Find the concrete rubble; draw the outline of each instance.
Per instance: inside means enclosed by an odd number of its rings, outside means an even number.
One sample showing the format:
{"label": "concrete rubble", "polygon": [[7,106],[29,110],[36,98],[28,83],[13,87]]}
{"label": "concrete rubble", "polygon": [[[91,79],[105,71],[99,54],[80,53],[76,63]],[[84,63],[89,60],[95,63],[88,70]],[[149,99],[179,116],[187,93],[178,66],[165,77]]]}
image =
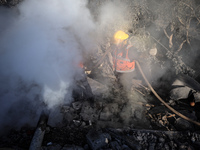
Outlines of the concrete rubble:
{"label": "concrete rubble", "polygon": [[[58,129],[52,127],[48,133],[47,133],[42,145],[41,149],[44,150],[71,150],[69,149],[76,150],[94,150],[103,149],[107,150],[109,149],[118,150],[123,149],[130,150],[128,149],[140,150],[144,149],[155,150],[166,149],[164,150],[179,149],[184,150],[189,149],[194,150],[199,149],[200,145],[200,132],[180,131],[165,131],[151,130],[147,130],[129,129],[131,128],[124,129],[120,129],[106,128],[97,130],[93,128],[82,129],[72,128],[68,128],[67,130],[63,128]],[[24,134],[15,132],[11,134],[12,143],[18,142],[18,146],[23,146],[17,149],[27,149],[23,142],[29,143],[31,139],[30,136],[25,132]],[[5,143],[4,144],[6,148],[6,139],[4,139]],[[28,140],[27,136],[29,136],[29,140]],[[51,139],[50,136],[54,136]]]}
{"label": "concrete rubble", "polygon": [[86,136],[88,143],[91,149],[95,150],[108,146],[108,144],[111,140],[111,136],[107,133],[102,133],[94,130],[90,130]]}
{"label": "concrete rubble", "polygon": [[[58,107],[56,113],[60,114],[58,119],[49,118],[49,122],[45,126],[45,130],[39,143],[41,150],[133,150],[191,150],[200,149],[200,127],[183,119],[175,114],[158,101],[149,89],[142,78],[135,79],[128,81],[134,85],[128,90],[124,90],[112,68],[112,56],[110,52],[108,54],[98,67],[92,68],[108,49],[111,44],[110,40],[114,31],[122,24],[116,20],[116,26],[109,26],[103,30],[106,33],[104,41],[98,45],[96,54],[92,56],[89,63],[84,64],[87,69],[84,75],[84,79],[76,83],[76,87],[70,104],[64,104]],[[173,1],[179,3],[169,10],[178,11],[173,17],[162,16],[163,12],[161,8],[156,9],[154,13],[147,7],[150,1],[145,1],[145,5],[139,5],[139,1],[135,1],[129,5],[135,12],[129,14],[127,9],[128,18],[134,18],[131,22],[131,29],[134,34],[130,41],[137,45],[140,52],[144,52],[144,59],[140,62],[142,67],[144,67],[149,80],[159,95],[164,98],[169,105],[179,112],[196,121],[200,121],[200,104],[199,97],[200,85],[196,80],[200,81],[199,64],[198,60],[191,60],[186,63],[182,60],[188,60],[190,56],[183,53],[193,52],[192,41],[199,43],[200,39],[192,36],[194,31],[199,31],[199,19],[196,15],[185,19],[189,22],[196,17],[198,22],[194,30],[187,24],[182,23],[180,15],[183,14],[179,6],[190,7],[191,10],[196,10],[186,2]],[[0,149],[13,149],[21,150],[28,149],[37,130],[36,127],[25,126],[18,130],[13,129],[6,135],[0,137]],[[89,0],[88,7],[95,17],[99,17],[95,9],[99,10],[100,5],[106,1],[101,1]],[[0,0],[0,5],[11,7],[23,0]],[[161,6],[160,2],[155,1],[155,6]],[[184,73],[185,77],[176,76]],[[192,66],[192,61],[195,61],[196,65]],[[55,120],[59,123],[52,125]],[[96,9],[90,8],[93,4]],[[177,18],[169,21],[170,18]],[[195,105],[190,104],[195,101]],[[170,81],[175,78],[178,80]],[[156,12],[161,10],[162,13]],[[168,0],[166,3],[172,1]],[[171,22],[167,24],[164,22]],[[168,71],[167,65],[170,69]],[[91,90],[89,93],[87,89]]]}
{"label": "concrete rubble", "polygon": [[[41,149],[46,150],[63,150],[67,149],[78,150],[101,150],[99,149],[112,150],[131,149],[138,150],[147,149],[152,150],[169,149],[195,149],[200,148],[200,138],[199,127],[183,119],[176,115],[161,104],[153,104],[149,101],[146,101],[145,98],[151,98],[150,93],[148,97],[145,97],[140,93],[132,89],[132,95],[127,96],[122,93],[116,96],[115,92],[119,90],[116,86],[111,100],[109,97],[105,100],[99,99],[99,95],[106,87],[93,79],[88,83],[93,85],[94,81],[98,88],[91,86],[92,91],[99,90],[98,96],[96,97],[95,101],[85,100],[74,100],[71,104],[60,107],[60,116],[62,116],[62,120],[58,119],[60,122],[59,126],[53,126],[47,124],[44,137],[41,143]],[[19,147],[22,149],[27,149],[30,145],[36,128],[25,127],[18,131],[11,131],[7,137],[0,137],[0,147]],[[198,117],[194,108],[187,105],[177,105],[174,100],[170,100],[169,104],[183,114],[194,120]],[[132,85],[141,90],[139,86]],[[125,100],[121,101],[120,97]],[[141,81],[133,81],[139,83]],[[133,98],[137,97],[137,99]]]}
{"label": "concrete rubble", "polygon": [[[193,124],[177,116],[168,110],[165,106],[161,105],[156,106],[142,100],[143,95],[132,90],[135,96],[140,97],[141,102],[133,101],[133,99],[119,102],[117,98],[109,101],[99,101],[92,102],[89,100],[82,101],[82,100],[73,102],[69,105],[63,105],[60,110],[60,112],[63,116],[63,120],[61,120],[61,125],[56,127],[47,124],[43,141],[42,140],[41,150],[99,150],[103,149],[108,150],[119,150],[123,149],[130,150],[132,149],[137,150],[147,149],[152,150],[169,149],[191,149],[191,150],[200,148],[200,133],[198,132],[199,128]],[[19,149],[27,149],[30,145],[33,136],[35,131],[35,128],[26,127],[28,128],[23,128],[19,131],[14,131],[10,132],[9,136],[0,138],[0,147],[20,147]],[[173,104],[174,107],[180,112],[197,121],[196,113],[192,108],[184,107],[179,105]]]}

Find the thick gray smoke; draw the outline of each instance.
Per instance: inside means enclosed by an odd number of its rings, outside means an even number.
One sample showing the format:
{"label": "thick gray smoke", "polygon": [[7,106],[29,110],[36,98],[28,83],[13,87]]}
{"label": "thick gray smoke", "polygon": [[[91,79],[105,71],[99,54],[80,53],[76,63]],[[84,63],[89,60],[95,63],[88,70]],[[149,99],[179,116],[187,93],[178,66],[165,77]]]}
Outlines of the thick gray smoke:
{"label": "thick gray smoke", "polygon": [[74,1],[70,0],[61,1],[53,0],[45,0],[41,1],[37,0],[27,0],[22,2],[13,9],[9,9],[1,8],[0,13],[0,66],[1,70],[0,75],[0,128],[7,124],[11,124],[15,123],[16,126],[29,122],[36,123],[30,116],[36,114],[40,114],[43,104],[50,109],[64,103],[69,103],[71,99],[71,85],[73,81],[73,77],[79,70],[77,66],[82,59],[82,50],[89,52],[93,47],[94,42],[91,36],[95,28],[94,24],[91,19],[89,10],[86,8],[87,2],[86,0],[78,0]]}
{"label": "thick gray smoke", "polygon": [[[166,93],[165,88],[171,84],[167,81],[171,80],[172,75],[180,73],[189,73],[193,74],[199,55],[199,34],[195,34],[199,32],[199,5],[197,5],[198,0],[167,0],[163,1],[153,0],[114,0],[116,1],[103,0],[99,1],[91,0],[91,9],[94,13],[94,18],[99,22],[100,33],[103,33],[104,39],[108,43],[105,47],[111,43],[108,39],[112,39],[114,33],[118,30],[122,30],[126,32],[132,29],[132,44],[137,47],[140,52],[143,53],[144,58],[138,58],[145,74],[151,83],[155,85],[155,87],[161,87],[158,92],[163,94]],[[129,87],[132,83],[125,80],[121,82],[125,86]],[[134,96],[131,102],[136,101],[141,99],[136,96]],[[156,50],[158,54],[151,55],[151,50]],[[131,88],[127,88],[129,92]],[[185,43],[182,46],[181,43]],[[167,79],[162,79],[164,77]]]}
{"label": "thick gray smoke", "polygon": [[[100,28],[104,31],[104,36],[112,38],[114,34],[117,30],[122,30],[126,32],[131,29],[132,33],[132,44],[137,47],[139,51],[143,53],[150,56],[143,61],[145,62],[143,66],[145,73],[149,79],[154,80],[158,79],[164,75],[170,70],[176,70],[176,74],[181,73],[185,73],[190,72],[190,75],[194,75],[194,71],[197,68],[194,66],[199,55],[198,50],[199,50],[198,46],[199,34],[198,35],[199,27],[199,5],[197,0],[182,0],[178,1],[174,0],[159,1],[155,0],[121,0],[111,1],[103,0],[98,3],[100,6],[97,12],[96,17],[100,24]],[[150,54],[150,50],[157,48],[157,55],[151,57]],[[151,75],[146,70],[150,67],[148,66],[153,67],[151,71],[153,75]],[[173,55],[173,58],[169,56],[169,55]],[[160,65],[159,69],[157,68]],[[157,62],[160,64],[156,64]]]}
{"label": "thick gray smoke", "polygon": [[[181,55],[187,57],[190,61],[194,60],[199,48],[196,43],[190,46],[194,57],[189,58],[188,51],[184,46],[190,42],[189,40],[193,38],[199,42],[199,34],[196,35],[196,30],[199,22],[190,23],[190,18],[187,13],[191,13],[193,18],[199,18],[199,7],[195,8],[195,1],[185,0],[175,1],[177,0],[168,0],[164,2],[156,0],[117,0],[113,1],[105,0],[90,0],[88,4],[86,0],[78,0],[74,1],[70,0],[61,1],[51,0],[25,0],[12,9],[1,8],[0,13],[0,104],[0,128],[7,124],[19,126],[22,124],[31,122],[36,123],[38,115],[44,107],[51,109],[64,103],[69,103],[71,100],[71,89],[74,75],[79,72],[78,66],[79,62],[83,60],[82,55],[84,53],[90,52],[93,48],[95,42],[94,39],[98,38],[100,47],[104,46],[108,48],[114,33],[118,30],[128,31],[129,29],[133,31],[132,36],[136,38],[133,45],[139,45],[138,49],[148,55],[151,49],[157,48],[158,52],[158,58],[167,55],[167,51],[147,34],[148,32],[157,39],[172,52],[176,51],[184,40],[187,40],[180,51]],[[157,64],[153,63],[150,65],[153,69],[151,77],[145,72],[148,77],[157,80],[167,72],[172,66],[161,60]],[[147,66],[146,61],[158,62],[157,56],[149,56],[150,60],[145,59],[143,66]],[[168,39],[164,33],[164,29],[168,29],[169,38],[173,33],[173,40]],[[175,46],[177,39],[181,39],[178,46],[170,48],[171,41]],[[182,71],[179,65],[181,63],[176,63],[176,59],[165,58],[171,60],[175,60],[175,67]],[[190,25],[189,31],[189,35],[185,36],[186,25]],[[130,103],[141,98],[134,95],[133,99]],[[92,14],[91,18],[90,13],[87,7],[89,7]],[[163,68],[156,69],[161,64]],[[96,24],[92,21],[92,17],[95,20]],[[193,61],[190,66],[193,66]],[[194,23],[194,30],[192,29]]]}

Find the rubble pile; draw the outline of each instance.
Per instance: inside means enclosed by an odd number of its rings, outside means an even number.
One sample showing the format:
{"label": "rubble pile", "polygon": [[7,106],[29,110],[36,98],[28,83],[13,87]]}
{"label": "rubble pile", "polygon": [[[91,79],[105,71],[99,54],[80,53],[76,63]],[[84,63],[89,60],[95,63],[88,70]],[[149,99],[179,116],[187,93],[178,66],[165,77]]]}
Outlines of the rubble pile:
{"label": "rubble pile", "polygon": [[[75,128],[58,128],[54,127],[54,128],[49,127],[48,131],[46,133],[41,149],[44,150],[88,150],[92,149],[93,150],[102,149],[111,150],[117,150],[121,149],[132,150],[130,149],[139,150],[145,149],[154,150],[158,150],[163,149],[167,150],[176,149],[184,150],[189,149],[193,150],[195,149],[199,149],[200,143],[200,136],[199,132],[183,131],[170,131],[148,130],[142,130],[126,128],[127,129],[117,129],[109,128],[99,129],[95,129],[91,127]],[[28,149],[31,141],[31,135],[33,132],[33,130],[27,129],[22,129],[21,132],[14,132],[10,133],[9,140],[4,138],[4,143],[2,144],[4,148],[8,147],[12,147],[14,149],[20,149],[18,150]]]}
{"label": "rubble pile", "polygon": [[[104,39],[98,43],[95,52],[90,55],[88,60],[84,62],[84,79],[75,83],[77,88],[73,92],[73,101],[69,104],[63,104],[57,108],[59,113],[60,118],[57,118],[57,125],[51,125],[49,122],[45,128],[45,133],[41,148],[43,150],[96,150],[100,149],[113,150],[127,150],[131,149],[140,150],[146,149],[153,150],[158,150],[162,149],[171,150],[173,149],[188,150],[200,149],[200,135],[199,131],[200,127],[182,118],[171,111],[158,101],[146,84],[141,76],[132,80],[128,81],[131,85],[130,90],[125,90],[122,84],[119,83],[120,79],[113,70],[112,55],[109,49],[112,43],[112,37],[115,30],[122,29],[126,30],[129,34],[130,38],[129,42],[137,47],[142,56],[139,61],[153,87],[166,102],[169,105],[179,112],[195,121],[200,121],[200,115],[199,92],[200,91],[199,78],[199,62],[196,57],[192,59],[198,49],[200,41],[199,36],[199,18],[198,14],[200,6],[196,7],[194,3],[190,3],[186,0],[184,1],[168,0],[162,4],[157,1],[150,3],[144,0],[142,2],[135,0],[134,3],[127,1],[130,7],[127,11],[128,24],[117,21],[113,26],[109,24],[99,31],[106,33]],[[36,127],[25,126],[18,130],[11,130],[9,134],[0,137],[0,148],[23,149],[29,149]],[[95,20],[98,22],[100,8],[107,0],[98,2],[94,0],[89,0],[88,6]],[[0,5],[4,5],[8,6],[15,5],[20,1],[7,1],[1,0]],[[154,3],[158,6],[155,10],[148,8]],[[177,74],[184,74],[188,78],[178,78]],[[170,4],[171,7],[168,7],[162,11],[163,5]],[[181,84],[175,85],[174,82],[179,80]],[[184,11],[188,11],[187,16],[182,15]],[[167,15],[165,13],[169,11],[172,12]],[[193,66],[194,62],[198,65]]]}
{"label": "rubble pile", "polygon": [[[155,150],[164,149],[199,149],[200,136],[198,132],[199,128],[191,123],[179,117],[162,105],[154,103],[151,103],[150,92],[148,97],[149,101],[144,100],[144,95],[132,89],[133,98],[136,97],[140,99],[140,101],[133,101],[134,99],[129,100],[131,96],[130,94],[128,98],[122,94],[113,96],[110,100],[106,99],[93,102],[84,100],[75,101],[68,105],[63,105],[60,109],[60,113],[62,114],[63,118],[58,126],[47,125],[41,149],[48,150],[52,149],[56,150],[75,149],[79,150],[84,149],[88,150],[93,149],[95,150],[100,149],[111,149],[115,150],[122,149],[157,149]],[[36,129],[32,127],[24,127],[18,131],[12,130],[8,135],[1,137],[0,147],[7,147],[17,149],[28,149]],[[196,120],[195,110],[187,105],[176,105],[174,101],[170,101],[170,105],[176,108],[180,112],[195,120]],[[104,90],[104,86],[99,86],[99,91]],[[120,101],[119,102],[119,97],[125,99]],[[97,81],[95,81],[96,85]]]}

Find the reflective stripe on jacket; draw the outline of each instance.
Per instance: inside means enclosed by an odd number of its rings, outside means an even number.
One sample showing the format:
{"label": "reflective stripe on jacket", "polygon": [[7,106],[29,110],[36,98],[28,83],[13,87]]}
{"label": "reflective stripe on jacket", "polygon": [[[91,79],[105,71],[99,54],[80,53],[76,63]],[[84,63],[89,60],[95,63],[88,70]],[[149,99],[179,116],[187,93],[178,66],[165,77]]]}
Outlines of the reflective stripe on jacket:
{"label": "reflective stripe on jacket", "polygon": [[117,52],[117,49],[114,51],[113,62],[114,67],[117,73],[118,72],[123,72],[121,73],[131,72],[135,70],[135,61],[133,61],[131,62],[128,56],[128,52],[129,50],[132,46],[133,45],[129,45],[125,48],[126,49],[121,51],[123,52]]}

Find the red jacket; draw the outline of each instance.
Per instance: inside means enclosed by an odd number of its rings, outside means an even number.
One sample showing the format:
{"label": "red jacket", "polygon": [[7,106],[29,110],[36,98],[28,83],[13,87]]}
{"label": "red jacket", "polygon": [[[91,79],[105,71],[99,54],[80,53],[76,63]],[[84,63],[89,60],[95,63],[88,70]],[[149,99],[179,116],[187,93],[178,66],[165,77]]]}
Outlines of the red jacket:
{"label": "red jacket", "polygon": [[134,45],[129,45],[125,47],[116,47],[114,51],[113,60],[113,65],[114,65],[113,67],[115,68],[116,72],[123,72],[121,73],[131,72],[135,70],[135,60],[131,61],[130,60],[128,52],[129,54],[129,49]]}

